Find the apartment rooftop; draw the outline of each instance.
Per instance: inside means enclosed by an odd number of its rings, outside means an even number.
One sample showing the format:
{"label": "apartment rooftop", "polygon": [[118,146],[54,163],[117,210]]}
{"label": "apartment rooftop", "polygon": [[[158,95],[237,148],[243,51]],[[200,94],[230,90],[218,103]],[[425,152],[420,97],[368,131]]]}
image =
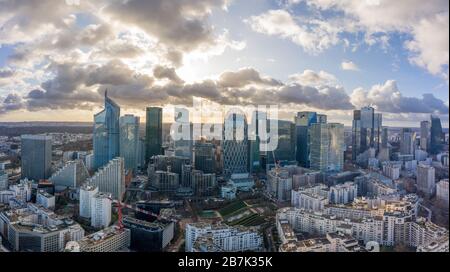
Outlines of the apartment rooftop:
{"label": "apartment rooftop", "polygon": [[117,235],[119,235],[128,230],[126,229],[121,229],[117,226],[113,226],[108,228],[107,228],[100,231],[84,237],[83,239],[79,241],[79,243],[82,247],[84,245],[88,246],[92,246],[108,240]]}

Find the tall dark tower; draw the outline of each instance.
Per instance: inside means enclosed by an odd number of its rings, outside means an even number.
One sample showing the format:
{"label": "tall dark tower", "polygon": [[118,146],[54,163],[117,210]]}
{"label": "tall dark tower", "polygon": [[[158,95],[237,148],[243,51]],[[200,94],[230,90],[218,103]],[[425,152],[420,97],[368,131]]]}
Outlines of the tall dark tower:
{"label": "tall dark tower", "polygon": [[146,136],[145,140],[146,148],[146,152],[145,159],[147,165],[151,157],[156,155],[160,155],[163,153],[162,148],[162,116],[163,112],[162,108],[156,107],[148,107],[146,110]]}

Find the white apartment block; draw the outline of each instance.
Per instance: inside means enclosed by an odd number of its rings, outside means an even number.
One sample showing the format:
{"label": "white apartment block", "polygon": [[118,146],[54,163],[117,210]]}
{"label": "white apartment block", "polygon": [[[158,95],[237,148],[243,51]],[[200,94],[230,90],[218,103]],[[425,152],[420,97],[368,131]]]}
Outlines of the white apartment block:
{"label": "white apartment block", "polygon": [[387,177],[393,180],[396,180],[400,178],[400,176],[402,164],[401,162],[385,162],[383,165],[383,174]]}
{"label": "white apartment block", "polygon": [[[129,248],[131,239],[131,233],[130,229],[125,228],[121,229],[116,226],[112,226],[112,227],[104,229],[100,231],[85,237],[78,242],[80,252],[115,252],[127,249]],[[76,246],[74,243],[73,245],[75,248]]]}
{"label": "white apartment block", "polygon": [[125,181],[124,162],[123,158],[115,158],[106,165],[97,171],[88,181],[88,183],[97,186],[100,192],[104,193],[108,193],[112,195],[113,199],[120,200],[125,192]]}
{"label": "white apartment block", "polygon": [[111,209],[112,201],[110,195],[102,193],[98,193],[94,195],[90,202],[91,206],[91,226],[98,228],[105,228],[109,226],[111,222]]}
{"label": "white apartment block", "polygon": [[231,252],[254,251],[259,251],[262,249],[263,239],[261,234],[254,228],[234,227],[218,224],[220,225],[216,225],[201,223],[186,224],[185,235],[185,247],[186,252],[194,252],[194,245],[199,238],[207,236],[211,237],[214,245],[221,251]]}
{"label": "white apartment block", "polygon": [[353,182],[345,182],[347,183],[340,184],[330,187],[329,192],[329,202],[335,204],[345,204],[353,202],[354,199],[357,198],[358,189],[356,184]]}
{"label": "white apartment block", "polygon": [[329,198],[328,200],[329,191],[327,185],[318,185],[313,187],[298,189],[300,190],[291,190],[291,203],[293,207],[300,208],[313,211],[319,211],[324,210],[325,206],[329,204]]}
{"label": "white apartment block", "polygon": [[85,184],[80,187],[79,215],[84,218],[90,218],[91,216],[91,200],[98,192],[98,187],[87,184]]}
{"label": "white apartment block", "polygon": [[36,203],[42,206],[47,209],[54,209],[55,207],[55,196],[52,195],[42,190],[41,190],[37,193],[36,198]]}

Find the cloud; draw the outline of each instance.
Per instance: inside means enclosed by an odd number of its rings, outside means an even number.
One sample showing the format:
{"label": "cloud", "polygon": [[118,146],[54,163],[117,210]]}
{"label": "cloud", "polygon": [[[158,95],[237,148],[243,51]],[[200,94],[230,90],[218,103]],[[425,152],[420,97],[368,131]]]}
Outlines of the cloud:
{"label": "cloud", "polygon": [[312,70],[306,70],[302,73],[294,74],[289,77],[292,81],[296,82],[302,85],[318,86],[325,85],[335,85],[337,82],[337,78],[333,75],[323,71],[316,72]]}
{"label": "cloud", "polygon": [[174,0],[170,1],[162,0],[154,0],[150,1],[144,0],[130,0],[128,1],[113,1],[104,8],[104,12],[116,20],[133,26],[137,26],[167,45],[187,51],[192,50],[204,44],[212,44],[214,40],[213,30],[209,25],[206,19],[211,12],[213,8],[225,7],[228,1],[222,0]]}
{"label": "cloud", "polygon": [[342,70],[353,71],[357,71],[361,70],[359,68],[354,62],[350,61],[343,61],[341,64],[341,68]]}
{"label": "cloud", "polygon": [[[448,78],[449,50],[449,2],[445,0],[438,0],[428,1],[425,6],[422,0],[398,0],[394,1],[374,0],[286,0],[286,10],[272,10],[246,20],[254,31],[291,40],[302,47],[305,51],[316,54],[342,41],[346,47],[349,42],[340,36],[344,34],[352,34],[356,39],[360,39],[369,46],[379,44],[382,49],[386,49],[389,45],[391,35],[398,34],[406,34],[402,38],[405,42],[405,46],[410,52],[410,60],[412,64],[420,66],[432,74]],[[290,14],[296,9],[291,7],[302,3],[306,4],[305,12],[294,19],[295,15]],[[357,48],[357,44],[352,47]]]}
{"label": "cloud", "polygon": [[441,100],[437,98],[432,94],[424,94],[422,98],[410,97],[403,96],[399,90],[396,81],[390,80],[381,85],[374,85],[370,90],[366,90],[359,88],[354,90],[351,96],[351,103],[357,107],[361,107],[371,105],[375,107],[378,111],[392,113],[425,113],[448,114],[449,107]]}
{"label": "cloud", "polygon": [[259,72],[252,68],[243,68],[235,72],[225,72],[220,75],[219,83],[222,87],[227,88],[237,88],[246,86],[252,84],[262,85],[269,86],[278,86],[283,84],[281,82],[271,78],[266,77],[262,77]]}
{"label": "cloud", "polygon": [[254,31],[271,36],[277,36],[284,39],[288,39],[302,47],[307,52],[314,54],[319,53],[333,45],[339,44],[338,34],[332,24],[322,21],[313,20],[309,22],[309,26],[298,24],[288,11],[282,10],[269,10],[269,11],[260,15],[251,17],[245,21]]}
{"label": "cloud", "polygon": [[24,106],[24,102],[22,98],[17,94],[13,94],[8,94],[4,100],[0,102],[0,114],[5,113],[10,111],[14,111],[22,109]]}
{"label": "cloud", "polygon": [[183,84],[184,82],[177,74],[174,68],[162,67],[164,66],[157,65],[153,70],[153,74],[155,78],[162,79],[167,79],[177,84]]}

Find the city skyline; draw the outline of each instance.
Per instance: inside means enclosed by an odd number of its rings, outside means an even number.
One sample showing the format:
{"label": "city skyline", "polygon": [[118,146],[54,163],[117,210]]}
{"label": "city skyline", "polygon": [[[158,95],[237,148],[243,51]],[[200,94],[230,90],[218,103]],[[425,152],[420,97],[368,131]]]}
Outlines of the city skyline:
{"label": "city skyline", "polygon": [[[124,3],[113,1],[57,1],[47,0],[35,5],[35,9],[53,9],[56,13],[46,17],[36,16],[34,10],[25,4],[1,2],[1,9],[3,30],[0,35],[0,121],[91,121],[93,113],[101,108],[103,92],[108,87],[112,99],[121,105],[124,113],[138,116],[145,120],[145,108],[149,106],[190,105],[192,96],[200,96],[222,104],[266,104],[270,102],[280,105],[280,119],[293,120],[295,113],[301,111],[312,111],[328,114],[330,121],[351,125],[352,110],[371,105],[383,114],[385,125],[403,127],[418,126],[416,120],[428,120],[430,114],[437,114],[448,128],[448,1],[432,0],[426,9],[406,1],[320,1],[312,0],[190,1],[152,2],[135,0]],[[392,19],[381,20],[386,11]],[[172,18],[170,23],[160,17]]]}

